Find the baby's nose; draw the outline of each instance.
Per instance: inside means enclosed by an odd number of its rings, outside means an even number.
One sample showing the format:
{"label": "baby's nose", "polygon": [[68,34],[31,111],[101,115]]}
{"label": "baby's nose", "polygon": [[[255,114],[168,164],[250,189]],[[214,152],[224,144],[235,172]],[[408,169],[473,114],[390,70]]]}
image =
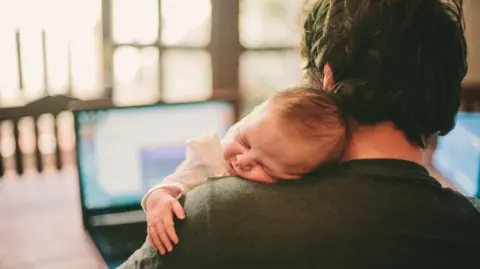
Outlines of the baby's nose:
{"label": "baby's nose", "polygon": [[252,169],[253,165],[253,160],[248,156],[244,154],[240,155],[239,154],[236,158],[236,166],[245,171],[248,171]]}

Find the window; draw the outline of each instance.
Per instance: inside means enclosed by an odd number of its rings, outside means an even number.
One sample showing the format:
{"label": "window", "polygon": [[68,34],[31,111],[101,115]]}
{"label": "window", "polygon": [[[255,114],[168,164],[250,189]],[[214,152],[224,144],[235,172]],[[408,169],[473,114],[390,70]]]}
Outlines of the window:
{"label": "window", "polygon": [[165,90],[163,91],[164,95],[163,100],[173,102],[177,101],[202,100],[210,97],[212,88],[212,79],[210,55],[206,52],[202,50],[195,51],[193,50],[186,51],[169,49],[165,51],[162,58],[162,63],[164,67],[164,75],[163,86]]}
{"label": "window", "polygon": [[276,92],[292,86],[298,86],[301,82],[302,77],[300,56],[298,50],[291,50],[267,51],[246,51],[242,53],[240,60],[240,85],[243,102],[243,114],[247,113],[257,105]]}
{"label": "window", "polygon": [[[247,113],[256,105],[277,91],[301,83],[302,75],[299,47],[301,39],[301,21],[305,0],[9,0],[0,2],[0,60],[0,106],[23,105],[45,95],[65,94],[83,99],[112,98],[117,105],[131,105],[152,103],[157,101],[176,102],[203,100],[210,98],[235,98],[241,101],[241,114]],[[21,151],[29,157],[32,153],[32,145],[37,145],[39,150],[32,155],[53,156],[61,150],[63,158],[68,155],[67,163],[74,164],[72,123],[71,114],[67,113],[57,118],[46,116],[35,121],[26,118],[21,125]],[[7,164],[12,161],[16,148],[12,142],[14,129],[10,122],[0,122],[0,150]],[[38,127],[38,144],[31,131],[34,126]],[[57,130],[59,145],[55,146],[52,134]],[[52,132],[53,122],[58,123]]]}
{"label": "window", "polygon": [[242,114],[246,114],[255,106],[277,91],[300,84],[302,80],[302,69],[299,48],[301,40],[301,21],[304,2],[297,0],[240,0],[240,22],[239,26],[240,40],[243,50],[240,58],[239,75],[242,103]]}
{"label": "window", "polygon": [[113,96],[114,100],[117,104],[126,104],[147,103],[150,101],[157,101],[159,98],[159,88],[158,73],[159,75],[158,48],[150,47],[139,48],[131,46],[120,46],[115,50],[113,60],[113,75],[114,79],[113,88],[115,91]]}
{"label": "window", "polygon": [[[25,104],[46,94],[66,94],[85,99],[111,97],[119,105],[145,104],[161,100],[169,102],[203,100],[212,96],[213,90],[240,94],[244,112],[276,91],[301,82],[301,69],[299,51],[302,12],[306,0],[136,0],[17,0],[13,1],[0,1],[0,14],[2,21],[0,28],[0,73],[0,106]],[[111,86],[113,91],[105,92]]]}
{"label": "window", "polygon": [[240,40],[243,46],[247,48],[264,48],[273,47],[277,48],[292,47],[297,47],[300,43],[300,36],[301,9],[303,5],[301,0],[264,0],[260,1],[256,0],[240,0]]}
{"label": "window", "polygon": [[201,100],[208,98],[211,94],[212,88],[212,79],[210,54],[207,48],[210,42],[211,22],[211,5],[209,0],[144,0],[140,1],[132,0],[112,0],[112,13],[113,65],[113,99],[115,103],[122,105],[142,104],[160,100],[170,102]]}
{"label": "window", "polygon": [[2,60],[0,64],[0,105],[4,106],[25,104],[46,94],[71,94],[81,98],[96,98],[102,95],[103,91],[101,23],[101,2],[97,0],[17,0],[13,1],[0,1],[0,14],[2,21],[0,28],[0,56]]}
{"label": "window", "polygon": [[167,46],[172,46],[179,45],[197,47],[204,47],[208,46],[210,42],[211,26],[211,2],[208,0],[162,0],[161,16],[162,22],[162,43]]}

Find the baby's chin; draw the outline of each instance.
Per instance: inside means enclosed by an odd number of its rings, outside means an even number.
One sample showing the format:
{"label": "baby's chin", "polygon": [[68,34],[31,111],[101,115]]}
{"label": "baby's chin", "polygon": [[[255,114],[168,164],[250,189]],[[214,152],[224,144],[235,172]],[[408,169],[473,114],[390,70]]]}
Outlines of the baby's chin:
{"label": "baby's chin", "polygon": [[272,177],[268,175],[264,170],[257,172],[252,173],[251,171],[247,171],[247,172],[240,170],[234,167],[230,161],[226,161],[226,167],[229,174],[231,176],[235,177],[239,177],[250,181],[254,181],[258,182],[267,183],[273,184],[278,182],[278,180],[276,180]]}
{"label": "baby's chin", "polygon": [[235,176],[243,178],[248,180],[257,182],[273,184],[278,182],[278,180],[277,180],[263,172],[264,173],[254,173],[246,172],[236,171],[235,170],[236,174]]}
{"label": "baby's chin", "polygon": [[277,182],[279,181],[272,178],[246,178],[247,180],[252,181],[264,183],[271,184],[279,183]]}

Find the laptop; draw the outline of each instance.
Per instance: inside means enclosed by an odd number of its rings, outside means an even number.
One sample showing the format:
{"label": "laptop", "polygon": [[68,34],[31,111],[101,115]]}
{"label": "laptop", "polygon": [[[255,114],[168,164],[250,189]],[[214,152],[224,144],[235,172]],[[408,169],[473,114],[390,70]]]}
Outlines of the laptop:
{"label": "laptop", "polygon": [[460,112],[457,116],[454,129],[447,135],[439,138],[436,151],[433,156],[433,163],[437,170],[443,174],[463,195],[480,198],[480,113],[474,113]]}
{"label": "laptop", "polygon": [[172,173],[185,157],[185,142],[189,139],[213,132],[223,136],[234,121],[234,104],[228,101],[206,101],[204,102],[126,107],[94,108],[83,108],[77,105],[73,110],[75,125],[77,161],[83,225],[109,267],[114,268],[125,261],[146,239],[146,228],[145,215],[140,206],[141,197],[153,186],[161,182],[163,178]]}

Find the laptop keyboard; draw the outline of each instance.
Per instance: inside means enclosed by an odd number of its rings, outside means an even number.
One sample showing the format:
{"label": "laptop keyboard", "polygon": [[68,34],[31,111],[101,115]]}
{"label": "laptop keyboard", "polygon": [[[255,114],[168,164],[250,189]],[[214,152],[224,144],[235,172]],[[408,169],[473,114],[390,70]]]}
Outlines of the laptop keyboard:
{"label": "laptop keyboard", "polygon": [[94,227],[91,232],[92,238],[102,255],[105,259],[112,258],[122,258],[130,256],[133,252],[140,248],[146,239],[146,223],[135,223],[133,224],[126,224],[111,226]]}

